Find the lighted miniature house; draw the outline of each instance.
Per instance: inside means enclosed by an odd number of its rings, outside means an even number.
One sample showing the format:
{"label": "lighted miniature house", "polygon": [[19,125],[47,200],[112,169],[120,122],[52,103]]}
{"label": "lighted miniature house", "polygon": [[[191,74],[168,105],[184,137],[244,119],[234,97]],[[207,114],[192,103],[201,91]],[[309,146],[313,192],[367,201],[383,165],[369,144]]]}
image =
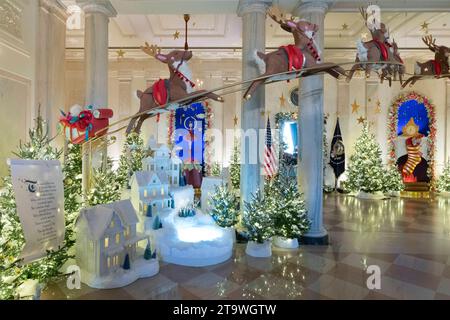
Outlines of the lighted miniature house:
{"label": "lighted miniature house", "polygon": [[167,174],[169,184],[173,186],[178,186],[180,182],[180,173],[182,164],[182,160],[178,157],[174,155],[172,155],[170,150],[164,143],[159,145],[153,146],[152,150],[154,155],[145,159],[144,160],[144,170],[148,171],[157,172],[162,172]]}
{"label": "lighted miniature house", "polygon": [[133,205],[140,214],[144,216],[151,217],[166,208],[172,208],[174,205],[173,200],[169,192],[169,179],[167,174],[162,171],[136,171],[133,175],[131,181],[131,200]]}
{"label": "lighted miniature house", "polygon": [[[149,267],[149,263],[143,268],[141,255],[136,253],[138,242],[146,239],[146,236],[137,233],[136,228],[138,217],[129,199],[106,204],[99,205],[81,210],[75,226],[77,234],[76,249],[76,261],[81,270],[82,281],[92,287],[101,288],[108,288],[119,287],[136,280],[140,277],[153,275],[159,270],[154,266]],[[131,271],[125,272],[124,268],[129,270],[132,265]]]}

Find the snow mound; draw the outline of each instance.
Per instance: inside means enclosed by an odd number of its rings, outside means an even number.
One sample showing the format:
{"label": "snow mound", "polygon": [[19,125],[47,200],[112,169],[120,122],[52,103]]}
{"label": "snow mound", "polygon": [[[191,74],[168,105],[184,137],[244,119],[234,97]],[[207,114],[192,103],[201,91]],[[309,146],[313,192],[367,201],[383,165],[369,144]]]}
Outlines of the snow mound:
{"label": "snow mound", "polygon": [[154,231],[157,250],[163,261],[180,265],[200,267],[217,264],[225,261],[231,258],[233,246],[232,230],[222,228],[216,225],[211,217],[202,213],[198,208],[197,213],[194,217],[181,218],[175,210],[166,216],[162,218],[163,228]]}

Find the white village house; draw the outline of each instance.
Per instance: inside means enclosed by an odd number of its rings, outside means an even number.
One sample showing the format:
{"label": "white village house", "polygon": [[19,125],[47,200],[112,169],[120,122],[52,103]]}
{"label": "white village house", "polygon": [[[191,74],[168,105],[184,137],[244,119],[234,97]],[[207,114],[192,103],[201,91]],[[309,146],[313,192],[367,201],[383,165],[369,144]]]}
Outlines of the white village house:
{"label": "white village house", "polygon": [[169,181],[168,176],[165,172],[145,171],[136,171],[133,175],[131,181],[131,199],[132,203],[139,213],[144,216],[151,217],[155,214],[166,208],[171,208],[173,205],[173,200],[169,193]]}
{"label": "white village house", "polygon": [[149,171],[158,172],[164,172],[168,177],[168,183],[173,186],[179,186],[180,173],[182,164],[182,160],[178,157],[174,155],[172,155],[170,150],[165,144],[158,145],[152,145],[153,157],[148,157],[144,159],[144,170]]}
{"label": "white village house", "polygon": [[80,214],[75,224],[77,234],[76,249],[76,261],[81,270],[95,277],[106,277],[123,266],[126,255],[128,254],[131,266],[136,258],[136,252],[137,243],[147,237],[136,232],[136,225],[138,222],[138,217],[129,199],[106,204],[99,205],[81,210]]}

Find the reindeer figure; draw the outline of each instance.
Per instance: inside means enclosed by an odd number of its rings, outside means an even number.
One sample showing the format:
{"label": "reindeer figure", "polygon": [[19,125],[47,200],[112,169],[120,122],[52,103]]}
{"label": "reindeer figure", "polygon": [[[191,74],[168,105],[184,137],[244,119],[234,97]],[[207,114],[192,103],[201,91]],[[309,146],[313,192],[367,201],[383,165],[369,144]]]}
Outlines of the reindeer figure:
{"label": "reindeer figure", "polygon": [[437,77],[446,77],[450,78],[449,71],[449,63],[450,49],[445,46],[440,46],[435,44],[436,39],[434,39],[432,35],[422,37],[422,40],[435,55],[434,60],[429,60],[423,63],[416,62],[415,75],[410,77],[406,81],[402,86],[403,88],[410,83],[411,86],[415,84],[416,81],[427,75],[433,75]]}
{"label": "reindeer figure", "polygon": [[[253,58],[259,69],[262,77],[293,70],[299,70],[316,66],[322,67],[316,70],[304,73],[304,76],[319,72],[324,71],[337,78],[342,74],[345,75],[344,69],[335,66],[331,63],[322,63],[320,53],[315,42],[314,37],[315,33],[319,30],[319,26],[303,20],[296,22],[277,17],[277,12],[272,8],[268,12],[269,16],[285,30],[293,34],[295,44],[280,47],[278,50],[267,54],[255,51]],[[253,81],[244,94],[244,99],[249,100],[257,88],[267,80],[264,79]],[[287,80],[290,78],[295,78],[295,75],[286,75],[288,76],[276,77],[279,80]]]}
{"label": "reindeer figure", "polygon": [[[150,87],[143,92],[138,89],[137,95],[140,100],[140,107],[138,114],[147,111],[147,113],[132,118],[127,128],[126,133],[128,134],[133,130],[139,134],[143,122],[148,118],[158,114],[157,109],[170,102],[182,99],[187,99],[183,104],[191,103],[202,99],[206,97],[220,102],[224,101],[222,97],[205,90],[194,91],[195,83],[191,80],[192,74],[187,63],[192,57],[192,52],[185,50],[174,50],[167,54],[162,54],[161,49],[154,45],[150,46],[146,41],[145,47],[140,47],[145,53],[168,65],[170,75],[170,79],[161,79],[156,82]],[[195,97],[189,100],[188,97],[195,95]],[[136,121],[138,121],[137,125],[135,126]]]}
{"label": "reindeer figure", "polygon": [[398,46],[394,39],[393,38],[392,44],[386,43],[388,46],[394,60],[395,61],[401,64],[402,65],[389,65],[385,68],[382,69],[382,73],[380,77],[381,79],[381,83],[383,83],[383,80],[386,79],[389,81],[389,86],[391,86],[392,81],[392,77],[389,75],[393,74],[394,82],[397,78],[397,74],[398,75],[401,86],[403,83],[403,75],[404,75],[406,71],[403,60],[401,58],[399,53]]}
{"label": "reindeer figure", "polygon": [[[380,23],[379,29],[374,27],[369,29],[372,37],[372,41],[363,42],[361,39],[357,41],[357,50],[358,50],[355,62],[376,62],[380,61],[393,62],[400,62],[396,57],[395,59],[393,52],[389,48],[390,46],[388,42],[389,34],[384,23]],[[351,80],[355,71],[358,70],[365,70],[366,77],[369,77],[372,69],[377,70],[382,69],[381,80],[388,78],[387,75],[392,75],[392,68],[390,68],[388,64],[355,64],[351,69],[347,76],[347,83]],[[368,15],[365,8],[361,7],[360,12],[364,20],[366,27],[368,27],[367,21]]]}

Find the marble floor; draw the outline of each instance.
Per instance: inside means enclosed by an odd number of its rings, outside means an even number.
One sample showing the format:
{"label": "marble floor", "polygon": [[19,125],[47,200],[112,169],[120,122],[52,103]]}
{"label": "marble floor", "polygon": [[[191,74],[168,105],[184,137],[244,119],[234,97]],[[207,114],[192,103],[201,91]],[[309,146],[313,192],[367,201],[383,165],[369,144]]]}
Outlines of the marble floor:
{"label": "marble floor", "polygon": [[[294,251],[274,249],[271,259],[253,258],[245,255],[245,244],[238,244],[232,259],[222,264],[201,268],[193,268],[161,263],[160,273],[152,278],[142,279],[124,288],[108,290],[97,290],[84,286],[79,290],[68,290],[64,282],[51,284],[42,294],[42,299],[265,299],[450,299],[450,199],[440,198],[400,198],[377,201],[356,199],[346,195],[326,195],[324,202],[324,222],[330,234],[330,246],[304,246]],[[381,290],[369,290],[366,285],[368,275],[365,268],[370,265],[378,265],[381,271]]]}

